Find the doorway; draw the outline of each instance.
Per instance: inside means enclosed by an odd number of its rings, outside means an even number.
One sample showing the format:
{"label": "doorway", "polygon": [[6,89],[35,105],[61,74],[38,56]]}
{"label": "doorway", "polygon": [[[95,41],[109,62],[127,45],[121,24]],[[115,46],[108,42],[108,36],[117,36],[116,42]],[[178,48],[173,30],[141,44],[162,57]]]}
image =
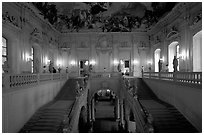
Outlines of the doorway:
{"label": "doorway", "polygon": [[200,31],[196,33],[193,37],[193,72],[202,72],[202,31]]}
{"label": "doorway", "polygon": [[89,60],[87,60],[83,59],[85,60],[80,60],[79,63],[79,73],[81,77],[83,77],[87,75],[88,74]]}
{"label": "doorway", "polygon": [[154,61],[155,65],[155,72],[159,72],[159,67],[158,63],[160,59],[160,57],[161,49],[156,49],[154,53],[154,57],[155,63]]}
{"label": "doorway", "polygon": [[179,43],[176,41],[175,41],[171,43],[168,48],[168,66],[169,72],[173,72],[174,71],[173,66],[173,61],[175,55],[178,61],[178,64],[177,71],[179,71]]}

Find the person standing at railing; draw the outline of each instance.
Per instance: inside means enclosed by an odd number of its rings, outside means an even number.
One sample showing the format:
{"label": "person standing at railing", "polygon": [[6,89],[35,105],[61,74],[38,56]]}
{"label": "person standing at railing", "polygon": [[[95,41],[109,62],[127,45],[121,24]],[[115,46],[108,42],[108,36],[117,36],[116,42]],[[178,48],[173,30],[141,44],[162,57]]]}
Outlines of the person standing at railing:
{"label": "person standing at railing", "polygon": [[174,72],[177,72],[178,62],[177,58],[175,57],[177,56],[174,56],[173,63]]}
{"label": "person standing at railing", "polygon": [[52,73],[53,73],[53,64],[50,60],[49,68],[49,72]]}
{"label": "person standing at railing", "polygon": [[158,63],[159,68],[159,72],[163,71],[162,70],[162,61],[160,59]]}

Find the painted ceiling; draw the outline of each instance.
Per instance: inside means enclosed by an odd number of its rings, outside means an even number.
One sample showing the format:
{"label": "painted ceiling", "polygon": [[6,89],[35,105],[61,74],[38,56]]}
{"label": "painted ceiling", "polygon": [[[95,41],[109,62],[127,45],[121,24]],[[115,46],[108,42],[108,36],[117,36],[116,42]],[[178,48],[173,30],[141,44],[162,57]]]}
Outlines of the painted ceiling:
{"label": "painted ceiling", "polygon": [[85,29],[91,30],[94,29],[98,31],[105,32],[130,32],[134,29],[148,29],[156,23],[169,12],[178,3],[172,2],[33,2],[32,4],[39,9],[41,15],[51,24],[58,30],[62,32],[64,31],[71,32],[79,32]]}

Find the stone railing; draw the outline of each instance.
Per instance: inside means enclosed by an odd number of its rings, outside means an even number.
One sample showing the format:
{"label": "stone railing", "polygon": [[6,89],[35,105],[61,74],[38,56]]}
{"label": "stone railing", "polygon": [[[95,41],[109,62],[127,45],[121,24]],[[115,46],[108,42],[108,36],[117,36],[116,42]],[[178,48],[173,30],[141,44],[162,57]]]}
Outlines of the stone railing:
{"label": "stone railing", "polygon": [[61,80],[68,79],[68,74],[61,74],[58,73],[54,74],[2,74],[2,88],[4,89],[21,87],[33,85],[38,85],[39,83],[51,81],[56,80]]}
{"label": "stone railing", "polygon": [[81,85],[82,89],[83,88],[77,95],[72,107],[71,108],[70,112],[66,117],[65,121],[63,123],[63,132],[66,133],[72,133],[77,131],[75,130],[79,127],[78,126],[77,122],[79,117],[77,116],[80,115],[76,112],[80,112],[82,105],[86,105],[87,98],[88,94],[89,85],[89,81],[88,80],[86,84],[86,82]]}
{"label": "stone railing", "polygon": [[142,76],[144,78],[149,78],[153,79],[166,80],[170,81],[179,82],[193,84],[197,84],[201,85],[202,83],[202,72],[144,72]]}
{"label": "stone railing", "polygon": [[106,78],[115,77],[119,77],[120,73],[118,72],[97,72],[95,73],[91,73],[90,76],[92,78],[97,78],[108,77]]}
{"label": "stone railing", "polygon": [[[153,123],[153,118],[151,114],[143,107],[138,99],[138,97],[136,92],[137,87],[135,86],[134,86],[134,78],[124,78],[124,80],[122,82],[123,95],[124,95],[127,102],[133,106],[134,106],[135,111],[134,111],[137,116],[135,119],[136,122],[138,126],[137,131],[138,132],[146,133],[150,133],[154,132]],[[132,81],[133,81],[133,82],[129,82]]]}

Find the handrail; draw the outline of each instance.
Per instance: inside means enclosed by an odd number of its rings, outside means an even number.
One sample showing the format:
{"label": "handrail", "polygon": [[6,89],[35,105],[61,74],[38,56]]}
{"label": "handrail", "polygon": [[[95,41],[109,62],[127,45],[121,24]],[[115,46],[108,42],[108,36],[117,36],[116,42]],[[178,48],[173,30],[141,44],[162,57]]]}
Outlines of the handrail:
{"label": "handrail", "polygon": [[52,73],[46,73],[42,74],[2,74],[2,88],[4,89],[21,87],[34,85],[38,85],[39,83],[51,81],[58,80],[63,80],[68,79],[68,74]]}
{"label": "handrail", "polygon": [[84,98],[87,99],[87,97],[89,86],[89,80],[87,85],[85,81],[85,84],[81,87],[85,88],[81,91],[80,92],[76,97],[76,99],[75,99],[72,107],[71,108],[70,112],[67,117],[69,119],[65,122],[67,123],[64,123],[63,131],[64,133],[68,133],[72,132],[74,123],[76,120],[76,109],[79,109],[79,106],[81,102],[84,102]]}
{"label": "handrail", "polygon": [[107,77],[108,78],[113,77],[117,77],[121,74],[118,72],[94,72],[90,73],[90,78],[102,78]]}
{"label": "handrail", "polygon": [[164,80],[178,82],[186,83],[191,84],[195,84],[202,85],[202,72],[144,72],[142,76],[144,78],[148,78],[155,79]]}
{"label": "handrail", "polygon": [[[125,77],[123,83],[122,81],[124,95],[126,96],[126,100],[133,104],[133,106],[137,109],[135,109],[137,113],[137,119],[136,117],[137,121],[135,122],[137,122],[139,126],[137,126],[141,129],[138,129],[142,132],[154,132],[153,125],[152,126],[153,119],[150,113],[148,113],[146,109],[142,106],[138,99],[136,93],[135,95],[136,87],[130,86],[130,82],[125,82],[125,81],[130,79],[131,78],[125,79]],[[134,79],[133,77],[132,79]]]}

